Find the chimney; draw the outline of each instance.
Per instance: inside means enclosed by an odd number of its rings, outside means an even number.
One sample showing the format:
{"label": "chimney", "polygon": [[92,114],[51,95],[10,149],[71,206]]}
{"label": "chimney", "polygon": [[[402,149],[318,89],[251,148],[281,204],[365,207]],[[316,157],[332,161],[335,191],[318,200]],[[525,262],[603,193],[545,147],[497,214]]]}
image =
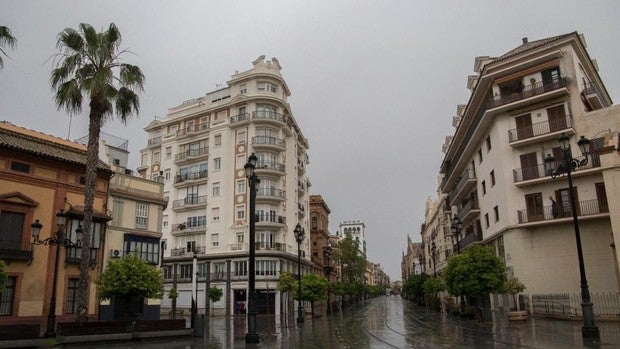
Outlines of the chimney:
{"label": "chimney", "polygon": [[527,44],[528,43],[528,39],[529,38],[526,37],[522,38],[522,40],[523,44]]}

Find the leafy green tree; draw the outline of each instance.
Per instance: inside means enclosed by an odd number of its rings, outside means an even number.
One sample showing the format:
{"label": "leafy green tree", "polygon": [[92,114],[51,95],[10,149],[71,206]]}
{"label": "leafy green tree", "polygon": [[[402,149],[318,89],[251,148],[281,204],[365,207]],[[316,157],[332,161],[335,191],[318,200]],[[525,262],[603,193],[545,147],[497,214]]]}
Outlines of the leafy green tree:
{"label": "leafy green tree", "polygon": [[434,277],[429,277],[431,278],[426,279],[423,284],[423,289],[424,293],[429,294],[433,294],[435,295],[440,292],[445,290],[445,285],[442,279]]}
{"label": "leafy green tree", "polygon": [[312,310],[314,313],[314,301],[321,301],[327,299],[327,290],[328,284],[327,280],[323,277],[319,275],[315,274],[304,274],[301,279],[301,297],[297,296],[298,300],[299,298],[306,301],[310,301]]}
{"label": "leafy green tree", "polygon": [[526,288],[524,284],[517,278],[515,277],[511,277],[506,281],[504,289],[504,292],[508,294],[512,295],[513,301],[514,306],[515,304],[515,309],[517,310],[519,309],[519,305],[517,301],[516,295],[519,293],[523,292]]}
{"label": "leafy green tree", "polygon": [[[156,298],[161,299],[163,295],[163,277],[157,268],[136,256],[137,255],[129,255],[122,259],[110,260],[102,274],[97,284],[97,289],[98,297],[103,300],[114,298],[117,301],[122,302],[128,307],[133,306],[144,298]],[[128,309],[124,310],[131,316],[133,311]]]}
{"label": "leafy green tree", "polygon": [[219,301],[222,298],[223,294],[223,290],[215,286],[213,286],[209,288],[208,292],[208,296],[210,300],[210,301],[215,302]]}
{"label": "leafy green tree", "polygon": [[16,39],[12,34],[10,28],[4,26],[0,26],[0,69],[3,68],[4,63],[2,57],[3,55],[9,57],[4,49],[5,47],[14,48],[16,44]]}
{"label": "leafy green tree", "polygon": [[86,174],[84,198],[84,236],[82,241],[78,298],[78,313],[81,320],[86,321],[88,277],[93,211],[97,174],[100,130],[104,121],[115,114],[125,123],[129,116],[139,111],[139,98],[135,91],[143,91],[144,75],[138,66],[122,63],[120,56],[127,51],[120,49],[121,35],[117,27],[112,22],[106,31],[97,32],[90,24],[81,23],[78,30],[67,28],[58,34],[57,45],[59,52],[55,57],[55,66],[51,73],[51,86],[55,91],[55,102],[59,110],[65,108],[69,113],[81,113],[84,99],[88,100],[89,112],[89,135],[86,159]]}
{"label": "leafy green tree", "polygon": [[6,266],[3,260],[0,260],[0,293],[4,290],[6,283],[7,279],[8,281],[8,277],[5,267],[6,269]]}
{"label": "leafy green tree", "polygon": [[498,257],[494,253],[491,247],[479,245],[474,245],[467,249],[463,252],[450,258],[447,266],[445,270],[445,279],[447,288],[450,294],[457,296],[465,295],[474,296],[483,295],[502,292],[506,281],[505,268],[504,262]]}
{"label": "leafy green tree", "polygon": [[418,274],[412,275],[408,278],[407,278],[403,284],[402,293],[405,298],[413,300],[421,304],[423,303],[424,295],[424,290],[423,286],[425,281],[431,277],[425,273]]}
{"label": "leafy green tree", "polygon": [[359,252],[359,242],[353,239],[350,233],[346,233],[345,237],[339,243],[334,252],[334,257],[340,262],[342,274],[342,280],[345,286],[345,294],[351,297],[358,297],[363,293],[365,289],[363,284],[367,261],[365,257]]}
{"label": "leafy green tree", "polygon": [[294,308],[294,306],[292,294],[293,290],[297,287],[297,282],[295,278],[292,273],[286,271],[281,273],[279,278],[277,287],[282,293],[286,295],[286,302],[288,309],[288,311],[292,311]]}

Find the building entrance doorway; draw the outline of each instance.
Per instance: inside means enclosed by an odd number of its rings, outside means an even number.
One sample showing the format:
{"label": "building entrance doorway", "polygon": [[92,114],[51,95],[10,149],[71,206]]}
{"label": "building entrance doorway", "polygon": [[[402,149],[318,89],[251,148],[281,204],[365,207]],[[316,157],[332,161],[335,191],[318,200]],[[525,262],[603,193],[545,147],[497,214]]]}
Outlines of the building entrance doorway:
{"label": "building entrance doorway", "polygon": [[234,315],[242,315],[246,314],[247,305],[246,290],[247,289],[235,289],[233,291]]}

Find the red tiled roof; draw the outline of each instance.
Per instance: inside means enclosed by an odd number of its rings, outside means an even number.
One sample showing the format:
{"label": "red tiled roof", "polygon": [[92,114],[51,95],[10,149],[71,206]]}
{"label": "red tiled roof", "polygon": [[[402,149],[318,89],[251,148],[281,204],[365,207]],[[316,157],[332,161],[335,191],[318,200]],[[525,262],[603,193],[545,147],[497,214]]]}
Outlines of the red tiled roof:
{"label": "red tiled roof", "polygon": [[509,51],[502,55],[491,60],[489,63],[495,63],[506,59],[520,54],[533,49],[546,45],[553,42],[570,36],[576,34],[576,32],[571,32],[573,33],[564,34],[529,42],[523,44]]}
{"label": "red tiled roof", "polygon": [[[36,155],[82,165],[86,165],[86,146],[56,137],[14,125],[6,121],[0,121],[0,147],[13,149],[22,151]],[[109,166],[99,160],[99,168],[105,170],[109,170]]]}

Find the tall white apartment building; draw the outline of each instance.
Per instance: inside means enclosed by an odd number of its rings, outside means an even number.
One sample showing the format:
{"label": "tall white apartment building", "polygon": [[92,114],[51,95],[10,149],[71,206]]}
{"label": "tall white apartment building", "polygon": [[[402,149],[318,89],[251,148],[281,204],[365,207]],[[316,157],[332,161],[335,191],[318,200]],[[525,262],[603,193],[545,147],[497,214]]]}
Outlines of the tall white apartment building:
{"label": "tall white apartment building", "polygon": [[[297,124],[287,101],[290,91],[280,72],[281,67],[277,59],[266,60],[263,55],[253,62],[253,69],[234,74],[224,87],[170,109],[166,117],[155,120],[145,128],[149,135],[148,146],[141,151],[142,161],[138,171],[145,177],[163,177],[168,205],[163,214],[162,229],[165,246],[163,268],[167,282],[173,282],[179,293],[178,304],[179,308],[189,308],[191,298],[191,278],[198,272],[198,306],[204,307],[204,284],[208,270],[211,284],[224,290],[224,299],[211,306],[213,313],[228,314],[240,311],[240,302],[246,302],[249,244],[249,189],[244,168],[250,154],[255,153],[258,158],[256,173],[259,178],[256,203],[256,271],[257,313],[280,313],[280,296],[276,287],[280,271],[297,272],[297,245],[293,231],[298,222],[306,230],[306,237],[302,244],[303,270],[312,267],[309,250],[310,232],[307,211],[309,199],[308,192],[309,181],[306,175],[308,141]],[[198,271],[192,269],[193,254],[197,255]],[[168,307],[171,301],[164,297],[162,308]]]}
{"label": "tall white apartment building", "polygon": [[[568,198],[568,184],[565,176],[553,178],[544,171],[543,159],[549,154],[561,159],[558,137],[563,133],[570,137],[573,156],[581,157],[577,142],[581,134],[590,139],[596,151],[613,140],[620,128],[618,113],[600,113],[599,109],[615,109],[598,73],[597,63],[588,56],[584,37],[576,32],[535,41],[524,40],[521,45],[499,57],[476,57],[474,70],[477,74],[467,78],[471,96],[466,106],[459,106],[459,114],[454,120],[456,131],[444,147],[445,155],[440,172],[444,176],[440,187],[456,215],[464,223],[460,244],[461,251],[473,243],[491,245],[506,264],[508,274],[518,277],[527,287],[526,294],[580,293],[580,278],[575,236]],[[607,198],[614,196],[614,187],[604,181],[602,166],[598,154],[594,151],[587,166],[577,168],[573,175],[586,272],[591,292],[618,292],[616,253]]]}
{"label": "tall white apartment building", "polygon": [[340,224],[340,229],[341,237],[346,237],[348,233],[352,235],[353,240],[358,242],[359,246],[360,254],[361,252],[365,257],[367,251],[366,247],[365,232],[365,225],[363,221],[355,220],[357,221],[345,221]]}

